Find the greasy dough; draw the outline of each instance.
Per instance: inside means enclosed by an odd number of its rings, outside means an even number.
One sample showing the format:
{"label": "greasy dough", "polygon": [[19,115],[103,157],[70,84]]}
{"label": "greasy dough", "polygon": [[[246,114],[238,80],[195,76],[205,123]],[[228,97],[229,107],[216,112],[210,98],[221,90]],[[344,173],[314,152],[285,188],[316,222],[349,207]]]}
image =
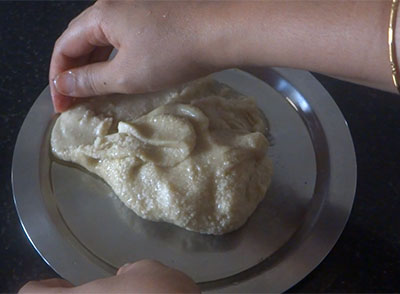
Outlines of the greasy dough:
{"label": "greasy dough", "polygon": [[52,131],[51,144],[53,154],[60,159],[76,163],[104,179],[123,203],[143,218],[155,221],[165,221],[190,230],[208,234],[223,234],[234,230],[242,226],[253,212],[266,193],[271,177],[271,164],[267,156],[268,142],[265,135],[267,128],[265,120],[252,98],[243,96],[226,86],[210,79],[202,79],[168,91],[144,95],[115,95],[111,97],[90,98],[61,114],[57,120]]}

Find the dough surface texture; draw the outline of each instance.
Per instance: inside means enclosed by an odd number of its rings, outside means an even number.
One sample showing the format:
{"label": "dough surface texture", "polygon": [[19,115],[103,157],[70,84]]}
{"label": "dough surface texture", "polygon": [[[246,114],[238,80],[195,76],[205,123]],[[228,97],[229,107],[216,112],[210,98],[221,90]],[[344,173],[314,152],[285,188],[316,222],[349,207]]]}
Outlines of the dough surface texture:
{"label": "dough surface texture", "polygon": [[268,141],[265,135],[267,130],[266,121],[253,99],[242,95],[230,88],[210,79],[203,79],[167,91],[143,95],[114,95],[110,97],[89,98],[60,115],[55,124],[51,136],[52,153],[59,159],[75,163],[104,179],[123,203],[141,217],[150,220],[168,222],[192,231],[209,234],[223,234],[237,229],[243,225],[265,195],[270,182],[272,167],[267,155]]}

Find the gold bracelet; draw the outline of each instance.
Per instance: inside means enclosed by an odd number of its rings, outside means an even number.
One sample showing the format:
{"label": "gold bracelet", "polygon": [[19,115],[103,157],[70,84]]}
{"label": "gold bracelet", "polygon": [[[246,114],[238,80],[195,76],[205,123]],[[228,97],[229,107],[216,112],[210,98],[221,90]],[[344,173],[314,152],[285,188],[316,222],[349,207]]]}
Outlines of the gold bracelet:
{"label": "gold bracelet", "polygon": [[396,20],[399,0],[392,0],[389,23],[388,35],[389,53],[389,57],[392,75],[393,82],[399,93],[400,93],[400,80],[399,76],[396,52],[395,39],[395,34]]}

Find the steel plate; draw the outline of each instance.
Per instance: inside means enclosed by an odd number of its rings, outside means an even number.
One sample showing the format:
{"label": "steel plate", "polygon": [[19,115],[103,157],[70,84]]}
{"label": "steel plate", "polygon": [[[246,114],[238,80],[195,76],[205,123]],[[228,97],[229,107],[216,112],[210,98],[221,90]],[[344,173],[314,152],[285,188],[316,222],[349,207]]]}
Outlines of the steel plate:
{"label": "steel plate", "polygon": [[147,221],[138,217],[123,205],[104,182],[83,170],[59,163],[51,158],[49,147],[49,134],[55,118],[48,87],[43,91],[30,110],[19,133],[14,153],[12,174],[14,198],[22,226],[31,242],[43,259],[61,276],[75,284],[80,284],[94,279],[113,275],[122,264],[145,258],[155,259],[186,272],[206,291],[231,292],[283,292],[298,282],[317,266],[334,245],[343,229],[351,210],[356,186],[356,160],[352,141],[346,122],[329,94],[309,72],[289,69],[252,69],[245,70],[229,70],[214,74],[214,78],[231,86],[240,92],[254,97],[269,121],[271,146],[269,153],[274,165],[274,172],[271,186],[264,200],[244,227],[235,232],[222,236],[208,236],[186,231],[170,224]]}

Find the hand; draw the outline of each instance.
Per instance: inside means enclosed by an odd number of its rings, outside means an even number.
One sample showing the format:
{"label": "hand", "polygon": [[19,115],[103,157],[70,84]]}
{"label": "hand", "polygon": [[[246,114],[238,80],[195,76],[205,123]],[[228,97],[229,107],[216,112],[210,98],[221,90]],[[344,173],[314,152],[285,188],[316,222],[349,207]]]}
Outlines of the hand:
{"label": "hand", "polygon": [[[196,78],[227,67],[250,66],[272,66],[291,67],[323,73],[386,90],[397,91],[393,85],[387,49],[387,24],[390,7],[389,1],[349,1],[340,6],[330,1],[296,1],[288,5],[286,1],[113,1],[100,0],[72,21],[55,45],[50,68],[50,84],[53,101],[56,111],[64,111],[72,104],[72,97],[81,97],[112,93],[133,93],[153,91]],[[114,59],[107,61],[113,47],[119,50]],[[396,47],[400,56],[400,46]]]}
{"label": "hand", "polygon": [[19,294],[32,293],[63,293],[67,294],[71,293],[201,293],[196,284],[187,276],[181,272],[165,266],[158,262],[149,260],[143,260],[138,262],[121,267],[115,276],[108,278],[96,280],[80,286],[75,287],[67,281],[59,279],[53,279],[35,282],[30,282],[21,288]]}
{"label": "hand", "polygon": [[[222,58],[215,56],[217,51],[228,57],[218,42],[221,38],[220,31],[213,28],[212,15],[219,3],[198,3],[194,2],[166,1],[155,2],[151,1],[98,1],[73,20],[55,44],[51,62],[49,78],[54,106],[57,113],[66,110],[72,103],[72,97],[83,97],[114,93],[136,93],[153,91],[203,76],[226,66]],[[118,51],[116,55],[111,61],[107,60],[114,46]],[[211,19],[204,25],[207,21],[206,17]]]}

